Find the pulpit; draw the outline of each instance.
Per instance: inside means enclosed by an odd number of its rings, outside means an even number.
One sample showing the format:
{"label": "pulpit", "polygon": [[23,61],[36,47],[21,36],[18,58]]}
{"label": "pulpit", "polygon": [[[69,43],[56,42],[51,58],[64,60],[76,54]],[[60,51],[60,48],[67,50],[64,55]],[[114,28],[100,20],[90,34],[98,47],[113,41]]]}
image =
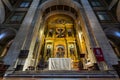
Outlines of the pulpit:
{"label": "pulpit", "polygon": [[49,70],[71,70],[72,66],[72,62],[70,58],[49,58]]}

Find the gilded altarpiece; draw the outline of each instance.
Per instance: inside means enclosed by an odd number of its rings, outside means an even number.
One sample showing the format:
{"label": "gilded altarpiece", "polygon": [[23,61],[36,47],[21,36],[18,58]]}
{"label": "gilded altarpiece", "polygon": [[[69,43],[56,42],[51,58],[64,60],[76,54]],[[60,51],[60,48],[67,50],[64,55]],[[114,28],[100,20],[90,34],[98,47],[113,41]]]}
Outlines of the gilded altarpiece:
{"label": "gilded altarpiece", "polygon": [[78,46],[76,39],[75,28],[74,21],[69,16],[63,15],[56,15],[54,16],[53,16],[49,18],[48,19],[46,24],[45,39],[44,55],[44,59],[47,61],[50,58],[71,58],[74,63],[77,63],[80,59],[79,60],[80,52],[79,53],[77,49],[78,49],[77,44]]}

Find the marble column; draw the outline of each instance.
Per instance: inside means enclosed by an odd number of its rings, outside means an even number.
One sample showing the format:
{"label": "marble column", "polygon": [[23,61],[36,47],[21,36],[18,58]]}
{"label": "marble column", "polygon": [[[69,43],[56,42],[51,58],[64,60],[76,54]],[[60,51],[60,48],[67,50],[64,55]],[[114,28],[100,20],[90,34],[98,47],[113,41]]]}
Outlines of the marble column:
{"label": "marble column", "polygon": [[88,55],[87,59],[90,60],[91,63],[93,64],[97,63],[95,56],[92,49],[96,44],[95,42],[94,44],[94,41],[93,36],[89,27],[88,22],[86,19],[86,17],[85,13],[83,9],[81,9],[79,13],[80,15],[81,13],[80,20],[82,28],[82,30],[85,40],[87,50],[88,54],[87,57]]}
{"label": "marble column", "polygon": [[[107,68],[110,69],[112,69],[112,65],[114,65],[118,64],[118,59],[109,43],[107,37],[105,35],[104,31],[103,31],[101,26],[99,22],[98,21],[97,17],[95,16],[94,12],[91,7],[88,1],[89,0],[81,0],[81,2],[85,11],[87,18],[89,23],[88,23],[90,27],[94,37],[95,43],[98,45],[93,47],[100,47],[102,49],[105,60],[106,65],[107,63]],[[103,64],[104,65],[100,65],[104,71],[105,69],[105,65]]]}
{"label": "marble column", "polygon": [[[38,17],[37,20],[34,26],[34,29],[32,33],[32,36],[29,35],[30,36],[30,39],[27,39],[25,45],[24,46],[25,49],[29,49],[29,54],[28,57],[27,57],[26,62],[25,61],[24,68],[23,68],[23,71],[28,68],[28,66],[31,66],[31,60],[32,60],[33,54],[34,52],[33,52],[35,47],[35,43],[36,43],[36,41],[38,38],[40,38],[40,40],[42,40],[43,31],[41,31],[39,32],[39,30],[42,30],[42,28],[41,28],[42,26],[41,26],[41,22],[42,22],[42,14],[41,14],[41,11],[39,11],[39,16],[37,16]],[[29,45],[26,44],[29,43]],[[41,36],[39,37],[39,36]],[[41,34],[40,33],[41,33]],[[31,39],[31,40],[30,40]],[[39,54],[39,53],[38,53]],[[35,63],[35,62],[34,63]]]}
{"label": "marble column", "polygon": [[13,9],[13,7],[9,1],[10,0],[2,0],[7,7],[12,11]]}
{"label": "marble column", "polygon": [[0,0],[0,23],[4,23],[3,22],[5,19],[5,9],[2,1]]}
{"label": "marble column", "polygon": [[35,14],[37,8],[40,0],[33,0],[33,1],[24,19],[22,24],[21,25],[21,26],[14,40],[14,41],[11,46],[7,54],[4,59],[4,61],[6,65],[10,65],[9,69],[7,70],[12,70],[13,69],[19,54],[21,49],[23,49],[24,44],[24,40],[25,41],[30,28]]}

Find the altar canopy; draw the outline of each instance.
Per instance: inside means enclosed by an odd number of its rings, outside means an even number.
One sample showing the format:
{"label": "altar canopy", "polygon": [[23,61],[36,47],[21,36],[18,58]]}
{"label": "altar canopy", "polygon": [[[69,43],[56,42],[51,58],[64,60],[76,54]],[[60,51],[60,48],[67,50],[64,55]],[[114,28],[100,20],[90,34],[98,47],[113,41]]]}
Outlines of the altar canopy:
{"label": "altar canopy", "polygon": [[72,62],[70,58],[49,58],[49,70],[71,70],[72,66]]}

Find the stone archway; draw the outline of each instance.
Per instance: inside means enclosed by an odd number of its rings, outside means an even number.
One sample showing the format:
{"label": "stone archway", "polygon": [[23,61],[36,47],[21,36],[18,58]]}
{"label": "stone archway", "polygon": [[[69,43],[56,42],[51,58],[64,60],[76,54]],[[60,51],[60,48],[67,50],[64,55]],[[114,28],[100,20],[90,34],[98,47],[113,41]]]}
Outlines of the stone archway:
{"label": "stone archway", "polygon": [[[43,42],[42,44],[43,41],[44,43],[44,37],[43,33],[44,35],[45,26],[45,22],[47,19],[47,18],[56,14],[65,14],[73,18],[76,21],[74,21],[76,25],[76,30],[77,30],[76,34],[79,39],[78,39],[79,41],[77,42],[83,42],[81,41],[80,40],[81,36],[82,36],[83,36],[84,34],[84,40],[86,41],[83,41],[87,44],[88,44],[90,45],[86,45],[86,50],[87,50],[89,51],[85,51],[90,53],[89,54],[87,58],[90,60],[91,60],[92,66],[95,62],[96,63],[95,57],[92,50],[91,49],[91,43],[89,31],[88,31],[85,19],[86,19],[84,11],[81,5],[78,3],[72,0],[67,1],[55,0],[49,0],[43,3],[39,6],[37,11],[38,11],[37,13],[38,17],[37,15],[37,20],[35,26],[35,30],[36,32],[32,34],[34,34],[34,38],[33,36],[32,41],[30,45],[30,51],[31,53],[34,52],[33,45],[35,45],[36,41],[36,38],[39,38],[39,50],[38,55],[41,55],[39,54],[42,49]],[[44,15],[45,9],[46,11],[49,7],[54,6],[56,5],[64,5],[69,7],[77,13],[77,17],[74,13],[67,11],[63,11],[49,12],[49,16],[48,14],[46,18]],[[29,64],[33,64],[29,61],[31,60],[26,60],[26,62],[24,66],[24,67],[23,71],[24,70],[29,66],[31,65]],[[38,60],[35,60],[35,66],[37,66]],[[81,34],[81,29],[82,27],[82,33],[83,31],[82,35]],[[81,52],[84,54],[86,52]],[[37,59],[39,58],[37,57],[36,57]],[[29,59],[31,59],[30,57]]]}
{"label": "stone archway", "polygon": [[[90,45],[87,45],[87,48],[90,53],[91,57],[92,55],[91,59],[92,63],[95,63],[96,62],[95,58],[92,57],[94,57],[90,48],[91,48],[91,44],[90,39],[90,34],[87,28],[88,25],[85,24],[87,24],[85,15],[82,5],[72,0],[64,0],[66,1],[62,0],[63,1],[59,0],[54,0],[56,1],[52,0],[49,0],[43,3],[43,4],[39,6],[39,8],[41,12],[41,13],[45,11],[45,9],[46,9],[54,5],[66,5],[73,8],[74,10],[75,8],[75,10],[78,14],[78,15],[75,22],[77,22],[75,23],[79,25],[76,25],[80,27],[77,28],[78,31],[82,30],[79,28],[83,28],[82,29],[84,33],[85,34],[81,34],[84,35],[84,37],[86,40],[86,44],[90,44]],[[51,11],[48,17],[59,13],[66,14],[70,16],[74,19],[75,19],[73,15],[72,17],[72,13],[71,15],[69,11],[69,15],[67,12],[54,12],[52,13]],[[78,32],[78,34],[80,34],[82,33]]]}
{"label": "stone archway", "polygon": [[[45,22],[47,19],[48,18],[51,16],[55,15],[56,14],[64,14],[68,15],[74,19],[75,20],[75,24],[79,24],[77,23],[82,24],[80,23],[84,24],[86,23],[83,21],[83,23],[79,20],[82,20],[83,16],[80,14],[83,14],[83,9],[81,5],[71,0],[67,1],[62,1],[58,0],[54,1],[55,0],[49,0],[51,1],[47,1],[40,5],[39,8],[39,12],[41,15],[40,16],[42,20],[43,20],[42,25],[40,28],[40,36],[42,36],[44,32],[45,28],[46,27],[42,27],[45,26]],[[78,16],[77,18],[72,12],[64,11],[58,11],[54,12],[56,11],[52,12],[53,11],[49,12],[49,13],[46,18],[46,16],[43,16],[42,17],[42,13],[44,15],[44,12],[49,8],[52,6],[56,6],[54,5],[63,5],[68,6],[72,8],[77,12]],[[88,37],[88,31],[84,29],[83,30],[85,31],[82,31],[86,33],[82,34],[83,37],[83,34],[85,36],[87,37],[84,37],[86,39],[87,43],[87,44],[91,42],[90,41]],[[81,35],[80,35],[79,35],[81,30],[80,27],[78,27],[76,28],[78,37],[80,37]],[[91,59],[91,63],[95,63],[96,62],[93,57],[90,58],[90,56],[88,57]],[[90,52],[89,50],[90,54],[89,55],[91,55],[91,53],[90,46],[87,46],[88,49],[89,47]],[[85,26],[85,25],[81,27],[84,28],[85,28]],[[43,39],[43,37],[40,37],[40,39]],[[77,25],[75,26],[79,26],[81,25]],[[40,21],[39,19],[38,23]],[[59,2],[61,3],[58,3]]]}
{"label": "stone archway", "polygon": [[65,5],[69,6],[73,8],[77,11],[81,9],[79,8],[82,8],[82,6],[74,1],[72,0],[49,0],[45,2],[40,5],[39,8],[42,12],[43,11],[49,7],[55,5]]}

